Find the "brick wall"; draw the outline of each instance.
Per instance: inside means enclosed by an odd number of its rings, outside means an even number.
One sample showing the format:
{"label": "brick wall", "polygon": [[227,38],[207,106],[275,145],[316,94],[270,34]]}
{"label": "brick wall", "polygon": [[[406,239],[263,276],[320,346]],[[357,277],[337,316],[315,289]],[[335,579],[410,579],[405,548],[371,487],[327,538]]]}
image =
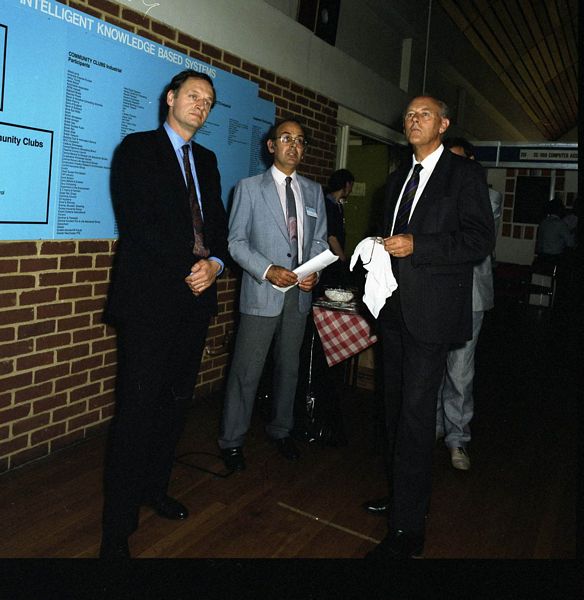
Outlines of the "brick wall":
{"label": "brick wall", "polygon": [[[101,322],[115,242],[111,240],[70,240],[64,241],[0,241],[0,473],[47,455],[58,449],[103,432],[113,410],[116,357],[115,332]],[[62,3],[217,67],[258,83],[261,97],[276,103],[276,118],[292,115],[302,120],[312,144],[308,149],[301,173],[323,183],[335,167],[337,105],[323,96],[258,66],[108,0]],[[237,282],[228,271],[219,283],[220,314],[211,323],[207,343],[212,353],[205,352],[195,394],[202,396],[221,387],[228,358],[226,353],[212,350],[224,347],[225,338],[233,329]]]}

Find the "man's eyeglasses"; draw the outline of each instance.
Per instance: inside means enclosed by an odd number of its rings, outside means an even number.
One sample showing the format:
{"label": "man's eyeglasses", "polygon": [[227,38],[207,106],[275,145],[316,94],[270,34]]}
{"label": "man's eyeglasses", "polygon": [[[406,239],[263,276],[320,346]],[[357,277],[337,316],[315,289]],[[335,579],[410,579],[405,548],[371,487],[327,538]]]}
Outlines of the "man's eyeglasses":
{"label": "man's eyeglasses", "polygon": [[305,148],[309,143],[307,139],[301,136],[294,137],[289,134],[284,134],[278,137],[272,139],[277,139],[283,144],[288,145],[294,143]]}

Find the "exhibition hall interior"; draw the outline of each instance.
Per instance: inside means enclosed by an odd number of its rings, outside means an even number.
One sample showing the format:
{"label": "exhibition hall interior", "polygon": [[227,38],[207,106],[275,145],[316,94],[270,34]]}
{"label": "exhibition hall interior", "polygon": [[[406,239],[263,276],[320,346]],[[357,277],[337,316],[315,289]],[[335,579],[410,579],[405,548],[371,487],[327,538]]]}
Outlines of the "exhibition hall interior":
{"label": "exhibition hall interior", "polygon": [[[424,559],[572,559],[582,555],[575,514],[580,486],[577,427],[584,308],[582,222],[578,160],[579,4],[578,0],[249,0],[245,1],[3,0],[0,23],[0,519],[3,525],[0,558],[94,559],[103,554],[104,472],[121,371],[148,354],[108,318],[111,279],[126,296],[116,300],[120,316],[138,306],[140,327],[164,334],[182,308],[182,300],[170,301],[170,288],[194,277],[188,263],[179,279],[155,280],[170,257],[185,254],[165,242],[174,223],[159,206],[148,214],[135,202],[116,204],[119,189],[148,198],[171,198],[165,178],[155,178],[165,159],[134,143],[134,155],[123,140],[148,130],[164,131],[163,121],[185,124],[178,93],[165,85],[186,68],[209,79],[186,79],[214,92],[194,132],[191,160],[178,153],[177,165],[211,227],[210,189],[227,217],[257,210],[245,231],[251,236],[263,214],[241,180],[256,182],[280,161],[298,159],[297,172],[317,190],[327,194],[332,173],[346,168],[355,180],[340,205],[347,265],[361,241],[382,234],[388,177],[413,157],[403,116],[412,98],[437,98],[448,106],[449,127],[442,137],[467,140],[489,190],[501,201],[490,268],[493,304],[483,310],[470,383],[474,404],[464,443],[447,446],[445,432],[437,431],[432,452],[431,497],[425,523]],[[388,531],[389,500],[382,341],[380,324],[364,300],[368,264],[363,260],[334,285],[317,286],[307,305],[306,329],[288,334],[300,340],[299,355],[290,448],[269,437],[282,394],[275,383],[287,359],[277,341],[268,346],[244,444],[245,466],[225,452],[243,444],[222,442],[231,368],[243,364],[237,335],[250,313],[267,319],[248,299],[264,283],[275,259],[258,260],[248,272],[231,230],[228,253],[200,254],[221,267],[215,284],[191,288],[197,310],[208,310],[203,294],[212,294],[217,307],[201,340],[202,357],[176,446],[167,492],[189,515],[145,501],[129,541],[132,558],[235,559],[362,559],[383,541]],[[152,254],[151,264],[123,262],[142,243]],[[550,220],[565,233],[560,247],[544,241]],[[302,221],[305,233],[322,216],[307,206]],[[292,120],[300,131],[270,133],[273,123]],[[127,164],[139,164],[143,183],[119,182],[136,174]],[[156,315],[155,298],[166,297],[171,310]],[[132,454],[134,441],[128,440],[115,451]],[[187,228],[194,238],[200,233],[194,218]],[[277,234],[267,224],[260,238]],[[283,208],[289,200],[288,191],[279,194]],[[252,342],[246,352],[262,352]]]}

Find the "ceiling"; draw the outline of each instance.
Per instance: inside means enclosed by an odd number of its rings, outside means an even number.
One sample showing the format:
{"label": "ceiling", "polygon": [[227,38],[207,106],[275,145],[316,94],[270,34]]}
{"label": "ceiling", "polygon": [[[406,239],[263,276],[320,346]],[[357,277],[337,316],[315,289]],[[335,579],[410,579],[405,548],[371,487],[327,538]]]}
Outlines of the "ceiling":
{"label": "ceiling", "polygon": [[441,7],[489,66],[545,139],[552,141],[557,140],[577,126],[578,108],[578,0],[438,0]]}

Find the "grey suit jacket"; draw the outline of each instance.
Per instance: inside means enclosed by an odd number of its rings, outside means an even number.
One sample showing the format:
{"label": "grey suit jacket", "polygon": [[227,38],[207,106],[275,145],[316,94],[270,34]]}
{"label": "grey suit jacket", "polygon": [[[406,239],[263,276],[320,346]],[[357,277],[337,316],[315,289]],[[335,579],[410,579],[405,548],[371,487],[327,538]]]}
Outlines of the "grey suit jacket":
{"label": "grey suit jacket", "polygon": [[[473,311],[485,311],[491,309],[494,305],[494,292],[493,283],[492,260],[490,254],[482,261],[474,266],[473,273],[473,291],[472,293]],[[500,223],[502,211],[502,194],[489,187],[489,197],[495,223],[495,235],[497,235],[498,228]]]}
{"label": "grey suit jacket", "polygon": [[[287,227],[275,183],[270,170],[262,174],[239,181],[236,187],[229,222],[228,242],[230,255],[244,269],[240,298],[240,313],[260,316],[277,316],[282,310],[284,302],[284,293],[274,288],[270,282],[262,278],[269,265],[274,264],[290,269],[292,265]],[[305,177],[298,176],[304,206],[303,263],[329,248],[326,241],[327,231],[326,212],[321,186]],[[312,293],[300,291],[299,306],[300,313],[307,313],[311,308]]]}

